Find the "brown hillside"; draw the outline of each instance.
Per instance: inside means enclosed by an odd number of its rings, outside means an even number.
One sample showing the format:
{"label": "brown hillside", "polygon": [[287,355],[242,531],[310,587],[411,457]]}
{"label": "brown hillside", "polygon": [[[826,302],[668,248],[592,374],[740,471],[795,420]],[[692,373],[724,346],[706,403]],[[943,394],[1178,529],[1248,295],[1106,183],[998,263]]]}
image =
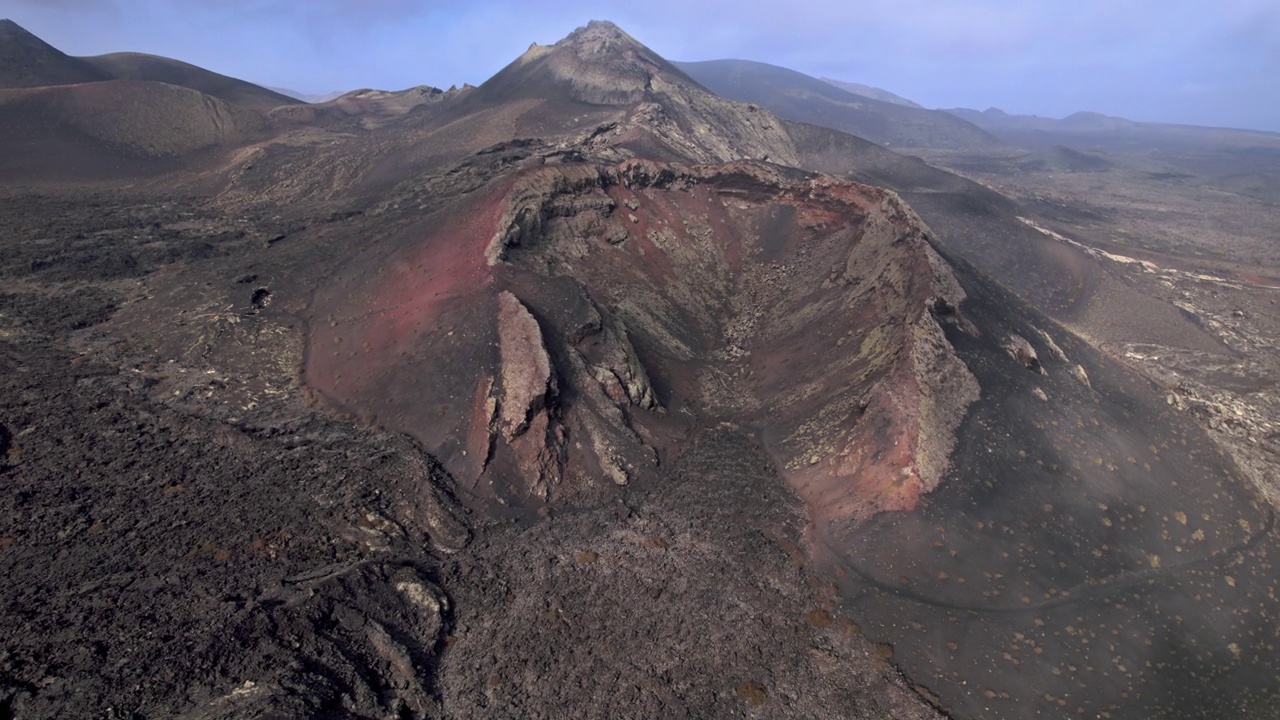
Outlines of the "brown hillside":
{"label": "brown hillside", "polygon": [[266,111],[283,105],[302,105],[301,101],[245,81],[219,74],[184,62],[162,57],[139,53],[123,52],[83,58],[85,62],[101,71],[113,79],[162,82],[195,90],[233,104],[258,111]]}
{"label": "brown hillside", "polygon": [[92,177],[122,161],[128,167],[143,167],[139,163],[175,158],[208,148],[241,144],[265,131],[265,122],[253,112],[192,90],[160,82],[111,81],[37,88],[0,90],[0,171],[10,177],[23,175],[46,176],[84,172]]}
{"label": "brown hillside", "polygon": [[110,74],[79,58],[70,57],[36,37],[11,20],[0,18],[0,88],[16,88],[89,82],[110,79]]}

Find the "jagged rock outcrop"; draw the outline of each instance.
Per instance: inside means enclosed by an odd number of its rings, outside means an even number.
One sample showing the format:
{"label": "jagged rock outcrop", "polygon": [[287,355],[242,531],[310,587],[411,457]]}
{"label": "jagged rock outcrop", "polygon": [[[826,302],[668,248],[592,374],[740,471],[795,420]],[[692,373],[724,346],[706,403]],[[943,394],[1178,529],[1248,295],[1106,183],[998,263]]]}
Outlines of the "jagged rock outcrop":
{"label": "jagged rock outcrop", "polygon": [[616,124],[608,139],[611,145],[625,148],[641,156],[690,162],[723,162],[745,159],[766,160],[792,166],[799,165],[799,156],[781,120],[757,106],[724,100],[705,89],[683,72],[609,22],[593,21],[552,46],[532,45],[527,52],[474,91],[467,99],[468,106],[485,106],[500,98],[505,102],[521,98],[572,103],[597,116],[603,124],[607,118]]}
{"label": "jagged rock outcrop", "polygon": [[515,461],[530,493],[546,501],[550,485],[558,483],[562,469],[564,433],[556,418],[557,383],[538,322],[524,305],[510,292],[504,291],[498,294],[497,323],[498,327],[500,392],[497,403],[496,427],[492,427],[490,442],[504,441],[515,454]]}
{"label": "jagged rock outcrop", "polygon": [[654,409],[658,407],[658,402],[646,371],[630,341],[624,324],[615,317],[601,318],[597,307],[596,320],[583,329],[582,338],[570,340],[581,356],[591,376],[598,382],[608,398],[619,406],[630,405],[644,409]]}
{"label": "jagged rock outcrop", "polygon": [[1023,337],[1014,333],[1004,340],[1002,346],[1009,355],[1023,365],[1027,370],[1041,374],[1046,374],[1035,348]]}
{"label": "jagged rock outcrop", "polygon": [[[956,426],[979,389],[939,328],[941,321],[977,333],[963,315],[964,292],[928,242],[929,230],[895,194],[867,186],[758,163],[687,165],[633,159],[610,165],[580,163],[534,167],[497,187],[468,214],[492,218],[492,225],[469,225],[466,240],[430,241],[409,253],[430,265],[469,246],[452,275],[483,278],[477,285],[452,285],[456,298],[437,297],[443,287],[433,282],[401,288],[360,270],[379,315],[331,331],[380,338],[405,330],[410,310],[415,326],[456,329],[424,332],[426,345],[454,347],[449,356],[405,354],[417,377],[452,376],[465,371],[458,358],[473,358],[470,377],[460,377],[448,404],[472,410],[435,419],[418,409],[398,425],[438,448],[453,472],[506,502],[556,502],[631,482],[679,447],[690,426],[713,418],[755,426],[817,519],[857,523],[878,511],[907,509],[941,481]],[[361,388],[331,388],[382,418],[396,415],[376,408],[399,393],[404,364]],[[465,311],[472,336],[462,340],[448,314]],[[456,398],[456,387],[475,388],[470,398]],[[520,477],[520,488],[501,488],[512,477]],[[418,312],[439,307],[446,317]]]}
{"label": "jagged rock outcrop", "polygon": [[512,293],[505,291],[498,294],[498,311],[497,315],[501,370],[501,393],[498,405],[502,434],[508,442],[525,433],[540,416],[546,415],[555,396],[556,384],[547,353],[542,340],[540,327],[528,310]]}

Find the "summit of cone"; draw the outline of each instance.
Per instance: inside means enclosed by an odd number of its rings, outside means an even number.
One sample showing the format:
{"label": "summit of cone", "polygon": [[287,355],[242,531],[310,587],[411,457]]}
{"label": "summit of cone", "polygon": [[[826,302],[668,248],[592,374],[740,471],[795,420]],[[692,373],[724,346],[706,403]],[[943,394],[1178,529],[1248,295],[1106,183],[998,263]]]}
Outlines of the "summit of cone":
{"label": "summit of cone", "polygon": [[460,101],[457,112],[470,115],[469,137],[484,137],[491,142],[500,142],[511,133],[546,138],[572,133],[589,133],[609,125],[614,131],[600,139],[631,154],[669,161],[701,163],[754,159],[794,166],[801,164],[794,143],[778,117],[758,107],[721,98],[696,82],[681,70],[609,22],[592,21],[551,46],[536,44]]}
{"label": "summit of cone", "polygon": [[0,88],[20,88],[100,81],[110,79],[110,75],[104,71],[79,58],[69,56],[45,42],[10,19],[0,19]]}
{"label": "summit of cone", "polygon": [[553,45],[533,45],[523,54],[482,86],[482,90],[506,94],[519,89],[520,93],[562,98],[595,105],[628,105],[652,97],[655,77],[670,82],[696,84],[681,71],[611,22],[593,20]]}

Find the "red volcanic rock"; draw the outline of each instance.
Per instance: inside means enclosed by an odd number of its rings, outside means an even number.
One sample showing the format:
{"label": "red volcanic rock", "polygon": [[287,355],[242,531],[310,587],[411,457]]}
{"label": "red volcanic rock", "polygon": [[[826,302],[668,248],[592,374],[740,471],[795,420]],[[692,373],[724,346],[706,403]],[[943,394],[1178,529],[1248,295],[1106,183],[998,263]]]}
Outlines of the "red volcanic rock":
{"label": "red volcanic rock", "polygon": [[556,382],[538,323],[526,307],[510,292],[504,291],[498,294],[497,322],[499,339],[501,391],[497,405],[499,428],[502,437],[515,452],[517,465],[530,492],[544,501],[548,498],[548,486],[560,479],[563,432],[550,415],[556,392]]}
{"label": "red volcanic rock", "polygon": [[[894,193],[847,181],[751,162],[698,166],[633,159],[614,165],[584,163],[532,166],[458,208],[456,217],[420,239],[410,235],[379,265],[351,278],[347,294],[318,293],[317,298],[374,298],[374,313],[314,311],[352,320],[320,328],[320,336],[396,337],[396,344],[374,343],[359,363],[359,381],[324,386],[341,403],[419,437],[478,495],[513,504],[559,502],[646,476],[660,459],[677,451],[694,424],[721,421],[754,428],[817,522],[859,523],[877,511],[907,509],[940,482],[959,420],[978,393],[976,382],[945,339],[939,321],[975,331],[959,310],[965,294],[927,241],[928,229]],[[411,257],[434,279],[432,268],[455,268],[446,277],[394,286],[380,280],[406,264]],[[317,355],[316,383],[339,370],[326,355]]]}
{"label": "red volcanic rock", "polygon": [[969,405],[979,397],[980,389],[976,380],[946,340],[936,320],[924,314],[908,330],[907,346],[891,373],[875,388],[871,400],[848,432],[843,447],[827,458],[816,454],[809,458],[810,467],[794,469],[789,474],[801,497],[816,511],[815,518],[823,525],[834,523],[858,524],[877,512],[913,509],[921,496],[938,487],[955,442],[954,434]]}
{"label": "red volcanic rock", "polygon": [[537,321],[512,293],[504,291],[499,294],[498,327],[501,368],[501,398],[498,404],[503,435],[509,442],[529,429],[532,418],[546,413],[550,398],[555,395],[555,380]]}

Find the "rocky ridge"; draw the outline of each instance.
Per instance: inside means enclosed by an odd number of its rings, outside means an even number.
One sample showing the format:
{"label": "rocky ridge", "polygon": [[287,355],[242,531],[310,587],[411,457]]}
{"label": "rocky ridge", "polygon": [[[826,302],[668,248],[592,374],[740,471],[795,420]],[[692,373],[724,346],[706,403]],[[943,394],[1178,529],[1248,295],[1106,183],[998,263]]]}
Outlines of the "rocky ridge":
{"label": "rocky ridge", "polygon": [[[460,276],[483,278],[478,284],[438,286],[431,276],[368,274],[352,292],[379,310],[373,315],[348,307],[352,321],[319,328],[311,346],[331,345],[339,337],[364,349],[353,354],[354,366],[311,363],[307,379],[330,398],[428,442],[453,472],[477,488],[518,476],[523,485],[493,491],[506,503],[578,496],[606,477],[619,486],[653,473],[655,461],[676,453],[692,424],[712,417],[757,428],[805,499],[846,521],[857,522],[880,510],[909,508],[940,481],[955,426],[978,392],[975,381],[951,351],[939,322],[977,332],[959,311],[965,296],[944,262],[929,246],[927,228],[895,195],[867,186],[756,163],[696,166],[630,160],[614,165],[575,164],[534,167],[503,183],[467,214],[495,217],[493,229],[474,228],[471,249],[457,256],[461,243],[422,238],[399,250],[424,267],[442,264],[432,254],[448,253]],[[478,374],[457,383],[473,392],[451,400],[473,412],[434,419],[397,401],[403,375],[440,376],[461,362]],[[381,375],[378,347],[425,348],[444,341],[456,348],[447,356],[410,351]],[[465,298],[467,330],[462,340],[448,308],[454,297]],[[820,355],[799,354],[795,343],[807,336],[831,346]],[[864,456],[867,450],[897,443],[894,455]],[[342,372],[364,373],[355,385],[341,385]]]}

